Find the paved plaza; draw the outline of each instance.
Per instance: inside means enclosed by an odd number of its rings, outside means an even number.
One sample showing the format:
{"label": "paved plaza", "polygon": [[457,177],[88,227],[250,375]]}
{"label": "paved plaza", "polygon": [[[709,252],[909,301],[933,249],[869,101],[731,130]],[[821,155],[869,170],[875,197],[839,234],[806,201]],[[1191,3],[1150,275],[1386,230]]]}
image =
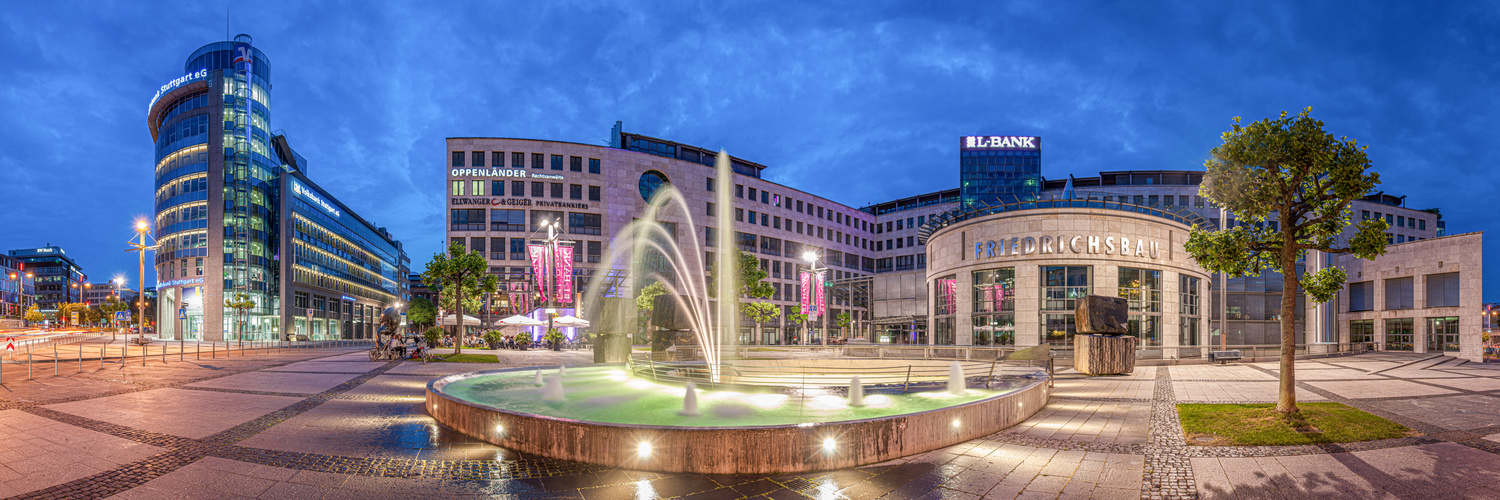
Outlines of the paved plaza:
{"label": "paved plaza", "polygon": [[[748,498],[1315,498],[1500,498],[1500,369],[1439,356],[1383,353],[1298,362],[1299,394],[1303,401],[1339,401],[1397,421],[1417,431],[1412,437],[1341,445],[1266,447],[1188,447],[1176,418],[1176,402],[1272,402],[1277,388],[1276,363],[1140,367],[1128,376],[1091,378],[1063,369],[1049,405],[1027,421],[999,433],[929,453],[859,468],[790,475],[711,476],[630,471],[549,459],[506,450],[452,432],[429,418],[422,409],[424,385],[436,376],[496,366],[459,363],[370,362],[362,347],[289,350],[197,361],[191,355],[122,363],[96,361],[53,375],[49,365],[29,380],[9,364],[0,391],[0,497],[239,498]],[[502,367],[590,363],[589,351],[501,351]]]}

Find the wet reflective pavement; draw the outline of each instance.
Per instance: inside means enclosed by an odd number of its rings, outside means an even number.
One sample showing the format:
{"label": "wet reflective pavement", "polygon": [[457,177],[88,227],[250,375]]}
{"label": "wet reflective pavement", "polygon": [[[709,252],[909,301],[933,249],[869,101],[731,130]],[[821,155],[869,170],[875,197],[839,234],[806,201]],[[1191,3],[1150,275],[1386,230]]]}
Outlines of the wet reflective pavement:
{"label": "wet reflective pavement", "polygon": [[[321,349],[223,359],[106,367],[0,386],[0,497],[65,498],[575,498],[1140,498],[1349,496],[1411,498],[1497,497],[1500,472],[1500,419],[1475,410],[1500,401],[1500,370],[1436,358],[1383,354],[1298,362],[1303,389],[1318,398],[1345,402],[1399,421],[1422,433],[1416,437],[1332,447],[1195,448],[1183,442],[1172,403],[1190,401],[1256,402],[1273,393],[1275,364],[1143,367],[1124,377],[1088,378],[1063,372],[1049,407],[1027,422],[997,434],[901,460],[850,469],[786,475],[712,475],[664,474],[607,468],[516,453],[461,435],[436,423],[423,412],[425,382],[442,375],[497,366],[453,363],[370,362],[362,349]],[[502,367],[588,363],[589,352],[501,352]]]}

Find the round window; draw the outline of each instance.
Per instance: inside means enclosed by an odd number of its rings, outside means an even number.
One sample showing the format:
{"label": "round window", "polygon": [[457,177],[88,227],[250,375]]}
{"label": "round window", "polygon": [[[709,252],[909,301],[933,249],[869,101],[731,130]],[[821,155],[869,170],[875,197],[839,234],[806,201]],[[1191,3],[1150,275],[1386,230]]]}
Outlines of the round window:
{"label": "round window", "polygon": [[664,174],[654,170],[650,170],[643,173],[639,181],[638,185],[640,193],[644,200],[651,201],[656,192],[663,185],[671,183]]}

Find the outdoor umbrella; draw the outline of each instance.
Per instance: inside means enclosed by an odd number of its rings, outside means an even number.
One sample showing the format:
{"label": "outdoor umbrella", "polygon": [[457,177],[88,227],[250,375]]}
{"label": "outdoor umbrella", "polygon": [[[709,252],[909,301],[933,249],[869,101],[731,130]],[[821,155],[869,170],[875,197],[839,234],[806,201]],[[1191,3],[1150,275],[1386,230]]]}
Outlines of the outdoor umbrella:
{"label": "outdoor umbrella", "polygon": [[[465,326],[478,326],[481,324],[479,319],[472,316],[464,315],[463,318],[463,322]],[[448,315],[442,319],[441,326],[452,326],[457,324],[458,320],[455,315]]]}
{"label": "outdoor umbrella", "polygon": [[590,327],[590,322],[586,320],[572,316],[562,316],[553,319],[553,324],[555,325],[569,327]]}
{"label": "outdoor umbrella", "polygon": [[510,326],[541,326],[546,324],[545,322],[537,320],[533,318],[521,315],[510,316],[499,321],[499,323]]}

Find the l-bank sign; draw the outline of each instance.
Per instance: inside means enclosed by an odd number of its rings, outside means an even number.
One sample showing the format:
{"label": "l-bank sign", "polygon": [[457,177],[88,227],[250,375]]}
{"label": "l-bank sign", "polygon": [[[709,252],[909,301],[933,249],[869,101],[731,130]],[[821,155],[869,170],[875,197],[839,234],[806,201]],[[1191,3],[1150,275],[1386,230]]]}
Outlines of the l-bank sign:
{"label": "l-bank sign", "polygon": [[1040,137],[1032,136],[964,136],[961,140],[961,149],[967,150],[972,149],[1007,149],[1040,150]]}

